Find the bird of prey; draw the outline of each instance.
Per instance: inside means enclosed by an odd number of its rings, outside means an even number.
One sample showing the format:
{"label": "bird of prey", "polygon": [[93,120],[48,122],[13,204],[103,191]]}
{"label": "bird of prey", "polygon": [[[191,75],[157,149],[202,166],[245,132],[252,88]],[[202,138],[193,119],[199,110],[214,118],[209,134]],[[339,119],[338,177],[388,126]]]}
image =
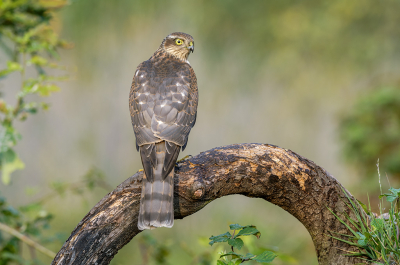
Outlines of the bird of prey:
{"label": "bird of prey", "polygon": [[180,150],[184,150],[187,144],[189,134],[196,121],[198,98],[198,90],[196,76],[188,60],[189,53],[194,51],[194,38],[188,34],[180,32],[176,32],[167,36],[152,56],[138,66],[134,76],[130,92],[129,103],[131,118],[136,140],[136,147],[140,154],[144,170],[138,225],[140,230],[162,227],[172,227],[174,222],[173,192],[174,180],[174,169]]}

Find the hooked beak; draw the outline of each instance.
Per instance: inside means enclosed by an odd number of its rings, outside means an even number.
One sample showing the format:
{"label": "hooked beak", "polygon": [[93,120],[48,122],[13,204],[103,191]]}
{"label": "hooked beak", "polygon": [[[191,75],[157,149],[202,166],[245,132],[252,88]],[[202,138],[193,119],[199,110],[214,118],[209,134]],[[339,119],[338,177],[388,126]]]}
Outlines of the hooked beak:
{"label": "hooked beak", "polygon": [[193,54],[194,51],[194,45],[190,45],[192,46],[187,47]]}

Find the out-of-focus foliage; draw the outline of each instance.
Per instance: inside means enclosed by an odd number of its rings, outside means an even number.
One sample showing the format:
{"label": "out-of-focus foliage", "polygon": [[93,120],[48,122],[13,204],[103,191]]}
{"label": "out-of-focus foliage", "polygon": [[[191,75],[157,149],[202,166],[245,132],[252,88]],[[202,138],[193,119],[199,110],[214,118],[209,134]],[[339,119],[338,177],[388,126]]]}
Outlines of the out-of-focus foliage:
{"label": "out-of-focus foliage", "polygon": [[[29,95],[49,96],[53,92],[58,91],[59,87],[54,82],[64,80],[66,77],[56,77],[46,71],[52,68],[63,68],[54,63],[54,58],[58,58],[57,50],[60,48],[67,48],[71,45],[60,39],[49,24],[52,17],[52,10],[63,7],[68,1],[52,0],[5,0],[0,2],[0,47],[9,57],[6,68],[0,71],[0,79],[4,78],[16,72],[20,73],[21,79],[21,83],[19,88],[15,88],[7,87],[7,93],[15,94],[17,101],[14,105],[5,101],[2,96],[6,92],[0,91],[0,121],[1,125],[0,132],[0,165],[3,184],[8,184],[10,181],[10,176],[13,171],[24,168],[24,164],[19,158],[13,148],[21,138],[21,136],[14,126],[14,122],[18,120],[24,121],[30,114],[34,114],[40,109],[47,109],[49,105],[38,100],[28,100]],[[36,74],[30,75],[27,72],[31,67],[36,69]]]}
{"label": "out-of-focus foliage", "polygon": [[[279,80],[288,85],[300,81],[294,78],[301,75],[305,64],[312,69],[319,67],[333,73],[337,71],[374,70],[370,63],[386,60],[390,55],[399,51],[400,30],[397,26],[400,22],[397,12],[400,7],[400,2],[390,0],[378,4],[372,0],[350,3],[344,0],[295,2],[289,1],[281,1],[275,2],[256,0],[246,4],[230,1],[213,1],[207,0],[192,2],[182,1],[134,1],[122,0],[117,3],[105,1],[88,0],[75,3],[80,9],[67,18],[71,26],[87,25],[86,28],[72,32],[75,38],[84,38],[86,33],[95,34],[94,30],[100,30],[104,38],[103,28],[96,29],[99,23],[106,21],[107,27],[113,37],[130,34],[148,43],[149,39],[143,39],[143,35],[148,33],[144,25],[150,27],[164,20],[172,22],[157,26],[165,30],[186,28],[195,29],[194,35],[196,43],[204,48],[202,57],[207,56],[206,60],[219,61],[229,60],[241,78],[230,80],[239,83],[235,89],[240,88],[244,91],[254,92],[255,87],[242,86],[266,70],[260,67],[267,63],[274,64],[276,71],[290,75],[294,79]],[[99,40],[92,37],[82,49],[88,55],[95,52],[92,48]],[[218,76],[231,69],[219,69],[219,64],[212,63],[209,70]],[[97,23],[88,24],[87,10],[93,10],[90,18]],[[128,31],[120,30],[121,26],[133,28]],[[84,67],[85,74],[89,73],[90,67]],[[90,66],[93,62],[85,60],[85,65]],[[386,53],[381,53],[383,45]],[[171,32],[167,31],[162,37]],[[109,12],[111,8],[115,13]]]}
{"label": "out-of-focus foliage", "polygon": [[[5,198],[0,196],[0,223],[4,224],[13,229],[26,236],[35,238],[42,242],[53,242],[60,239],[61,235],[57,234],[49,237],[42,235],[44,229],[49,228],[49,222],[53,217],[43,207],[41,203],[32,203],[19,208],[18,210],[8,204],[7,203]],[[33,248],[31,250],[32,257],[31,255],[27,260],[21,254],[22,248],[21,241],[17,238],[6,233],[0,231],[0,265],[17,264],[29,265],[38,264],[44,264],[38,259]]]}
{"label": "out-of-focus foliage", "polygon": [[[142,235],[138,237],[138,244],[142,260],[140,264],[144,265],[153,264],[161,265],[166,264],[176,264],[171,257],[172,252],[176,252],[182,250],[191,257],[190,265],[208,265],[215,264],[216,257],[219,257],[218,252],[222,250],[222,248],[218,248],[212,252],[208,250],[198,253],[198,251],[193,251],[196,249],[193,245],[189,247],[183,240],[179,245],[169,240],[164,239],[160,241],[155,238],[150,231],[144,231]],[[204,240],[202,240],[206,238],[202,238],[198,240],[200,244],[209,247],[208,243]]]}
{"label": "out-of-focus foliage", "polygon": [[142,264],[144,265],[149,264],[150,260],[152,260],[157,264],[161,265],[166,264],[168,264],[167,259],[171,251],[170,246],[164,243],[159,242],[153,237],[149,233],[145,233],[144,235],[139,238],[139,244],[140,252],[142,256]]}
{"label": "out-of-focus foliage", "polygon": [[[47,236],[44,230],[50,228],[50,222],[53,218],[53,215],[47,212],[44,205],[56,197],[65,197],[68,193],[83,196],[97,187],[101,187],[107,190],[111,190],[111,188],[104,180],[103,174],[98,169],[92,168],[82,178],[82,180],[74,183],[56,182],[52,182],[51,187],[52,191],[44,195],[39,199],[29,204],[19,207],[18,210],[8,204],[5,198],[0,196],[0,265],[11,265],[15,263],[25,265],[40,265],[45,264],[42,259],[38,258],[35,248],[28,245],[29,251],[29,257],[23,254],[23,245],[20,239],[10,234],[10,231],[2,229],[1,225],[6,225],[12,230],[24,236],[27,236],[42,244],[61,243],[65,241],[68,232],[64,233],[57,232]],[[156,259],[160,261],[164,260],[168,253],[165,246],[161,245],[155,247]],[[152,240],[145,240],[145,246],[150,245],[154,245]]]}
{"label": "out-of-focus foliage", "polygon": [[384,87],[370,92],[366,95],[360,98],[351,112],[344,117],[341,124],[341,138],[344,144],[344,151],[349,163],[356,165],[363,174],[371,176],[375,175],[376,169],[375,163],[379,158],[381,167],[383,169],[392,176],[400,178],[400,89],[397,87]]}
{"label": "out-of-focus foliage", "polygon": [[[65,69],[55,64],[54,59],[58,59],[58,49],[71,47],[67,42],[61,40],[51,26],[54,10],[65,6],[67,2],[62,0],[2,0],[0,4],[0,48],[8,57],[6,68],[0,71],[0,79],[17,77],[20,84],[19,86],[2,87],[1,96],[0,101],[0,164],[3,183],[7,185],[10,181],[10,174],[17,169],[21,169],[25,166],[13,149],[22,136],[15,128],[15,122],[25,120],[30,114],[34,114],[40,109],[47,109],[48,105],[40,100],[41,97],[47,96],[60,89],[55,82],[63,80],[67,77],[54,76],[54,69]],[[49,228],[53,216],[45,210],[44,204],[57,196],[62,196],[69,192],[76,194],[84,194],[96,187],[101,186],[110,189],[104,180],[101,172],[96,169],[92,169],[84,176],[83,180],[75,183],[53,182],[51,191],[34,202],[15,208],[9,205],[4,197],[0,197],[0,265],[10,265],[15,264],[28,265],[49,264],[44,262],[45,258],[37,253],[41,252],[47,256],[47,260],[53,257],[54,253],[40,244],[60,243],[65,240],[65,235],[56,232],[46,235],[45,229]],[[15,96],[16,103],[4,100],[5,93]]]}

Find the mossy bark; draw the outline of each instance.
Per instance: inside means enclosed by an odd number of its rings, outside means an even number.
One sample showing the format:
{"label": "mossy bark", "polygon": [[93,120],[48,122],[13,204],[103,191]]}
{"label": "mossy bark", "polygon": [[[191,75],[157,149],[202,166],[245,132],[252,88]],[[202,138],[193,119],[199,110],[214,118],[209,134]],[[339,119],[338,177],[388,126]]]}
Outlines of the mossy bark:
{"label": "mossy bark", "polygon": [[[338,221],[328,208],[344,220],[346,220],[343,212],[353,215],[344,202],[348,201],[344,191],[354,201],[352,196],[334,177],[313,162],[289,150],[272,145],[260,144],[238,144],[216,148],[203,152],[196,156],[178,163],[175,169],[175,195],[174,199],[175,219],[181,219],[198,211],[210,202],[224,196],[234,194],[240,194],[250,197],[262,198],[282,208],[294,216],[306,227],[312,238],[319,264],[338,264],[342,265],[355,264],[362,261],[344,256],[345,251],[357,251],[350,246],[329,236],[333,232],[345,234],[349,233],[345,226]],[[96,205],[91,210],[76,227],[51,264],[108,264],[119,250],[140,232],[137,227],[137,222],[141,189],[142,172],[138,172],[121,184],[113,191],[107,195]]]}

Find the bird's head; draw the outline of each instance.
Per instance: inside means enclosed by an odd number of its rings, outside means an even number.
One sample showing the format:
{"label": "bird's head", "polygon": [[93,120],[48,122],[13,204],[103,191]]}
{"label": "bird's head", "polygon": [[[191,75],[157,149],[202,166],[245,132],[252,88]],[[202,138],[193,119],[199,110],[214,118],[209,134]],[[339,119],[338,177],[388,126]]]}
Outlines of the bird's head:
{"label": "bird's head", "polygon": [[185,61],[187,60],[190,53],[194,51],[194,41],[192,36],[188,34],[180,32],[174,32],[176,33],[172,33],[165,38],[162,43],[160,47],[162,49],[168,53],[180,59],[181,60]]}

